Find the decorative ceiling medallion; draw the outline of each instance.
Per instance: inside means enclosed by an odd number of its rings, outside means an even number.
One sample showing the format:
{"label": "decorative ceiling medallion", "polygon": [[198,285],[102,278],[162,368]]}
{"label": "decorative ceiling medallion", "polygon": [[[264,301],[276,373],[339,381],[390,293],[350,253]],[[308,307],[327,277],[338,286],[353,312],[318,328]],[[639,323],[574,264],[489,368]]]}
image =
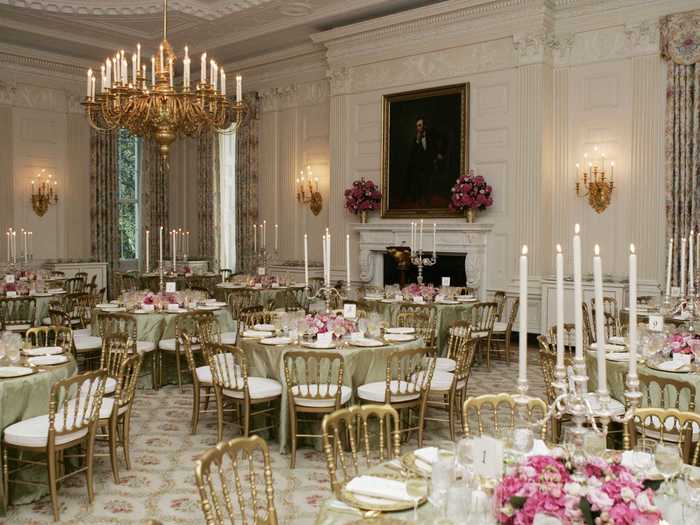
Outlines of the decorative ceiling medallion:
{"label": "decorative ceiling medallion", "polygon": [[312,7],[308,3],[299,1],[291,1],[293,2],[288,2],[279,7],[279,13],[285,16],[294,17],[299,17],[309,15],[312,11]]}

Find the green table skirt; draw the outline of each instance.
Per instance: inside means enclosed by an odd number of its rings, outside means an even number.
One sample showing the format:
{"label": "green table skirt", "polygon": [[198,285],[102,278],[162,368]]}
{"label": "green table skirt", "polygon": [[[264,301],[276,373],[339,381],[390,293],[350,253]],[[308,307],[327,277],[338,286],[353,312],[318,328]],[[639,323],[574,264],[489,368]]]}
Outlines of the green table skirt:
{"label": "green table skirt", "polygon": [[[32,375],[13,379],[0,379],[0,429],[4,432],[5,428],[17,422],[49,413],[49,396],[52,386],[57,382],[75,375],[77,368],[75,360],[71,358],[69,362],[63,365],[49,367],[48,371],[36,373]],[[12,484],[10,488],[10,503],[16,504],[29,503],[35,501],[48,493],[48,487]],[[39,481],[46,482],[48,478],[48,473],[45,469],[37,468],[21,473],[23,477]],[[3,498],[0,497],[0,516],[4,515],[6,511],[3,507]],[[1,497],[3,488],[0,484],[0,495]],[[2,457],[0,457],[0,467],[2,467]],[[5,359],[3,366],[8,365]]]}

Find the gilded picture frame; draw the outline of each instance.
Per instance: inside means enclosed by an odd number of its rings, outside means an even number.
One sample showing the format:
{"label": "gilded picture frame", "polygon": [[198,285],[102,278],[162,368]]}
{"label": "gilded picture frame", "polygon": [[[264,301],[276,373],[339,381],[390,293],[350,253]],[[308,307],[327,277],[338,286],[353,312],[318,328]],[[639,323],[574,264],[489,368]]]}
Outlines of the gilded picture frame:
{"label": "gilded picture frame", "polygon": [[458,177],[467,171],[469,164],[469,83],[465,83],[385,95],[382,99],[382,142],[381,161],[382,203],[381,214],[383,218],[432,217],[455,217],[448,209],[451,189]]}

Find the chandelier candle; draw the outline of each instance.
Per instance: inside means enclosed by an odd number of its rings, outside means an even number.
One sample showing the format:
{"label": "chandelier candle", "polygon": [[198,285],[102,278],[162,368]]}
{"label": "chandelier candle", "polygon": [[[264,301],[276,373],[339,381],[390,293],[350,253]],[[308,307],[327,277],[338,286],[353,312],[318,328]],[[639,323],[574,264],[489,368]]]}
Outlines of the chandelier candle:
{"label": "chandelier candle", "polygon": [[326,235],[325,233],[322,237],[323,262],[323,273],[324,285],[328,286],[327,273],[327,252]]}
{"label": "chandelier candle", "polygon": [[[596,333],[596,343],[598,382],[598,396],[603,397],[608,395],[607,386],[606,369],[605,328],[603,298],[602,263],[599,245],[596,244],[594,248],[593,266],[594,280],[595,311]],[[605,409],[608,407],[600,407]]]}
{"label": "chandelier candle", "polygon": [[519,310],[520,314],[519,335],[519,366],[518,387],[522,395],[525,395],[527,390],[527,318],[528,270],[528,260],[527,256],[528,250],[527,245],[523,245],[519,268],[519,294],[520,306]]}
{"label": "chandelier candle", "polygon": [[433,223],[433,259],[436,259],[436,223]]}
{"label": "chandelier candle", "polygon": [[278,233],[279,229],[278,224],[275,224],[274,226],[275,230],[274,245],[274,251],[277,252],[278,250]]}
{"label": "chandelier candle", "polygon": [[159,226],[159,267],[160,271],[162,271],[163,265],[163,226]]}

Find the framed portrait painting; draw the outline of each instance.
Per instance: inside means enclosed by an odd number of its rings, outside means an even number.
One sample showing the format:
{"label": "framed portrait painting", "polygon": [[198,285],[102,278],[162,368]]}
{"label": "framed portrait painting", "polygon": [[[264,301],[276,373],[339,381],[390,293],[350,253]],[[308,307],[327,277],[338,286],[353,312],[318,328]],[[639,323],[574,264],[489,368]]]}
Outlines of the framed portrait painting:
{"label": "framed portrait painting", "polygon": [[452,187],[459,176],[465,173],[469,164],[468,159],[469,83],[387,95],[383,97],[382,163],[381,168],[383,192],[382,205],[382,217],[445,217],[454,216],[448,210]]}

